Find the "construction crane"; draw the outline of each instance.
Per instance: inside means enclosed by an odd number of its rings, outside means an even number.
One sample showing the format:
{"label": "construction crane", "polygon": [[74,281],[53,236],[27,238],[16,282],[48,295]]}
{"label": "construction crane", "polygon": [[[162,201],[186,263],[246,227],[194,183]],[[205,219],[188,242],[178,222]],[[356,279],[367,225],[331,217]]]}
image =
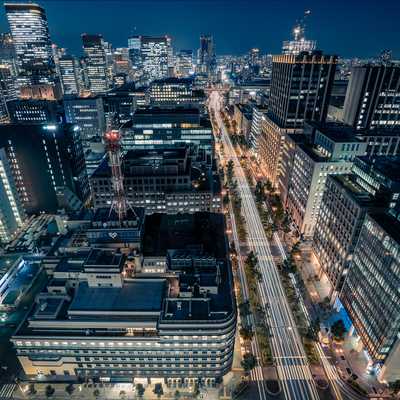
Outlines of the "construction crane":
{"label": "construction crane", "polygon": [[293,29],[293,36],[295,41],[304,40],[305,38],[305,30],[306,24],[305,24],[307,17],[311,14],[311,10],[306,10],[304,13],[303,17],[297,22]]}

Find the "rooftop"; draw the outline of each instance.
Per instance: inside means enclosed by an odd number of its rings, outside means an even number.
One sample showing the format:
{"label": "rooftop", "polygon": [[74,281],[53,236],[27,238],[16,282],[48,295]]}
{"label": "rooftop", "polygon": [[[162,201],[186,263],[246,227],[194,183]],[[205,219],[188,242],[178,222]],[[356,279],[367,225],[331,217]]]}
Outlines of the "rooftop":
{"label": "rooftop", "polygon": [[7,274],[7,273],[15,264],[21,257],[20,255],[5,255],[0,257],[0,280],[1,280],[3,276]]}
{"label": "rooftop", "polygon": [[68,312],[90,311],[103,311],[108,312],[129,311],[133,312],[148,311],[161,311],[162,302],[165,295],[166,283],[165,279],[153,279],[149,280],[141,279],[134,279],[136,280],[125,281],[122,287],[89,287],[86,282],[81,282],[78,287],[73,300],[69,308]]}
{"label": "rooftop", "polygon": [[370,170],[374,171],[379,174],[383,175],[384,177],[388,178],[394,182],[400,183],[400,156],[375,156],[371,158],[367,156],[362,156],[356,158],[356,165],[362,164]]}
{"label": "rooftop", "polygon": [[179,214],[175,215],[159,214],[150,215],[146,217],[145,224],[143,242],[143,252],[144,256],[165,256],[168,249],[185,249],[191,246],[201,246],[204,252],[218,258],[225,259],[226,252],[223,215],[202,212],[191,214]]}
{"label": "rooftop", "polygon": [[339,143],[346,142],[360,142],[360,139],[356,138],[357,131],[351,127],[347,125],[339,123],[333,122],[321,123],[312,121],[314,122],[306,122],[306,124],[315,129],[319,131],[333,141]]}
{"label": "rooftop", "polygon": [[121,263],[123,258],[122,254],[115,252],[111,250],[108,251],[99,249],[92,249],[90,253],[85,262],[85,266],[99,266],[97,265],[106,266],[104,265],[111,266],[119,266]]}
{"label": "rooftop", "polygon": [[170,77],[168,78],[167,78],[155,80],[152,83],[152,85],[169,84],[184,84],[188,85],[193,84],[193,81],[195,81],[191,78],[182,78]]}
{"label": "rooftop", "polygon": [[389,235],[396,241],[400,247],[400,221],[395,218],[384,211],[380,212],[370,213],[369,216]]}
{"label": "rooftop", "polygon": [[365,207],[374,206],[378,205],[376,199],[368,192],[355,182],[352,180],[352,175],[346,174],[341,175],[329,175],[328,178],[340,183],[347,192],[361,207]]}

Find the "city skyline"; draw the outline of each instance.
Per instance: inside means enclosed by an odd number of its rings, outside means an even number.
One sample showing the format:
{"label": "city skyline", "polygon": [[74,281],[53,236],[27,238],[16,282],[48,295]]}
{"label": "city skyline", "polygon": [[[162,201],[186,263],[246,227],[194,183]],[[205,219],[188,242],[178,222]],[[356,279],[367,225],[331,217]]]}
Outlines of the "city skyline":
{"label": "city skyline", "polygon": [[[214,36],[217,54],[243,54],[253,47],[259,47],[262,53],[279,54],[283,41],[290,38],[292,26],[302,15],[305,9],[312,9],[312,14],[306,26],[306,37],[317,41],[318,47],[328,53],[335,54],[345,58],[357,57],[364,58],[377,57],[383,49],[391,49],[395,58],[400,56],[400,48],[398,40],[400,28],[396,23],[400,16],[400,5],[386,0],[378,4],[373,0],[348,4],[343,0],[330,4],[321,4],[315,0],[304,2],[282,1],[253,1],[249,4],[241,0],[216,0],[210,10],[210,1],[190,0],[190,7],[183,7],[180,0],[169,1],[151,0],[151,2],[119,0],[112,2],[105,0],[100,2],[101,7],[91,8],[93,1],[83,1],[45,0],[37,2],[46,9],[52,41],[62,47],[66,47],[71,54],[80,55],[82,51],[80,37],[81,33],[102,34],[105,40],[112,43],[114,47],[126,47],[128,37],[135,34],[152,35],[168,34],[172,36],[174,49],[197,49],[199,45],[198,40],[200,34],[207,33]],[[4,8],[0,18],[0,28],[2,32],[8,31]],[[230,24],[220,24],[225,18],[229,18]],[[195,19],[190,20],[191,15],[196,15]],[[74,24],[66,23],[73,20]],[[85,17],[92,14],[92,18]],[[110,22],[110,14],[113,18]]]}
{"label": "city skyline", "polygon": [[399,4],[371,1],[302,2],[269,0],[114,0],[24,0],[3,3],[8,23],[0,38],[0,400],[80,399],[158,399],[357,400],[369,398],[400,398],[400,109]]}

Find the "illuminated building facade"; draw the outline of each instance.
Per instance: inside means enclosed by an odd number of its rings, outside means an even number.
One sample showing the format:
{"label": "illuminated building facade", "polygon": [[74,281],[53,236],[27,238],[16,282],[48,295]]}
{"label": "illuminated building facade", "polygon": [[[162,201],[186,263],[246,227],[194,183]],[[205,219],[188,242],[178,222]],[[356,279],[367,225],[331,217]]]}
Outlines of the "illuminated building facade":
{"label": "illuminated building facade", "polygon": [[105,45],[102,35],[96,34],[83,34],[82,37],[83,48],[86,56],[86,61],[85,65],[90,91],[93,95],[105,93],[109,88],[107,64]]}
{"label": "illuminated building facade", "polygon": [[[12,169],[15,184],[22,203],[27,214],[37,213],[42,211],[49,212],[54,212],[61,208],[61,204],[72,207],[78,207],[89,197],[89,188],[80,137],[79,127],[59,124],[39,125],[10,125],[0,126],[0,146],[4,149]],[[71,201],[70,205],[63,203],[67,201]]]}
{"label": "illuminated building facade", "polygon": [[63,91],[64,95],[78,95],[80,92],[82,87],[82,83],[80,67],[79,62],[74,56],[65,55],[60,58],[58,63]]}
{"label": "illuminated building facade", "polygon": [[199,384],[211,385],[218,382],[231,370],[236,326],[236,315],[232,277],[227,251],[223,214],[198,213],[173,215],[157,214],[146,216],[140,255],[131,260],[115,250],[97,250],[94,244],[88,253],[64,258],[54,267],[53,278],[46,290],[36,297],[36,303],[26,319],[12,338],[20,362],[26,375],[33,379],[53,377],[60,381],[75,378],[91,378],[103,381],[145,383],[166,382],[175,386]]}
{"label": "illuminated building facade", "polygon": [[15,182],[15,178],[11,170],[10,161],[7,156],[5,149],[0,147],[0,242],[6,243],[11,239],[13,235],[22,225],[25,218],[25,214]]}
{"label": "illuminated building facade", "polygon": [[34,3],[5,3],[6,13],[10,28],[17,58],[18,72],[18,80],[19,86],[42,85],[48,85],[52,86],[58,84],[56,74],[47,19],[44,8]]}
{"label": "illuminated building facade", "polygon": [[355,333],[361,341],[370,356],[372,365],[381,381],[392,382],[398,378],[400,355],[400,340],[398,334],[400,327],[400,310],[398,306],[400,299],[400,293],[398,289],[400,285],[400,221],[382,212],[368,214],[363,223],[352,261],[340,295],[340,299],[349,315],[352,321]]}
{"label": "illuminated building facade", "polygon": [[351,75],[346,94],[343,112],[343,118],[344,122],[352,126],[358,130],[367,130],[371,128],[391,128],[400,127],[400,65],[390,64],[382,64],[380,65],[372,65],[354,66],[351,71]]}

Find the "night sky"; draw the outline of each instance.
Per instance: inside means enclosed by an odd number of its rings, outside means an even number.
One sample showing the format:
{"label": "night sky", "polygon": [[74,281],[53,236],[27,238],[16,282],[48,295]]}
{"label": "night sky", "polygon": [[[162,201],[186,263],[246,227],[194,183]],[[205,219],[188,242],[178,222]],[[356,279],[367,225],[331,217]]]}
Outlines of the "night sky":
{"label": "night sky", "polygon": [[[288,39],[295,20],[302,16],[305,9],[311,9],[312,13],[307,29],[307,38],[318,40],[318,47],[328,53],[334,53],[344,57],[369,57],[378,55],[383,48],[392,49],[395,57],[400,58],[400,0],[312,0],[306,1],[282,0],[97,0],[44,0],[38,1],[47,11],[52,41],[63,47],[67,47],[70,53],[79,55],[81,51],[80,33],[84,32],[91,33],[102,33],[105,39],[111,42],[114,47],[127,46],[127,37],[132,33],[149,35],[170,34],[173,38],[173,44],[176,49],[187,48],[197,50],[200,33],[210,33],[214,35],[217,54],[241,54],[246,52],[252,47],[259,47],[263,52],[270,53],[280,52],[282,40]],[[3,7],[0,17],[0,31],[9,31]]]}

